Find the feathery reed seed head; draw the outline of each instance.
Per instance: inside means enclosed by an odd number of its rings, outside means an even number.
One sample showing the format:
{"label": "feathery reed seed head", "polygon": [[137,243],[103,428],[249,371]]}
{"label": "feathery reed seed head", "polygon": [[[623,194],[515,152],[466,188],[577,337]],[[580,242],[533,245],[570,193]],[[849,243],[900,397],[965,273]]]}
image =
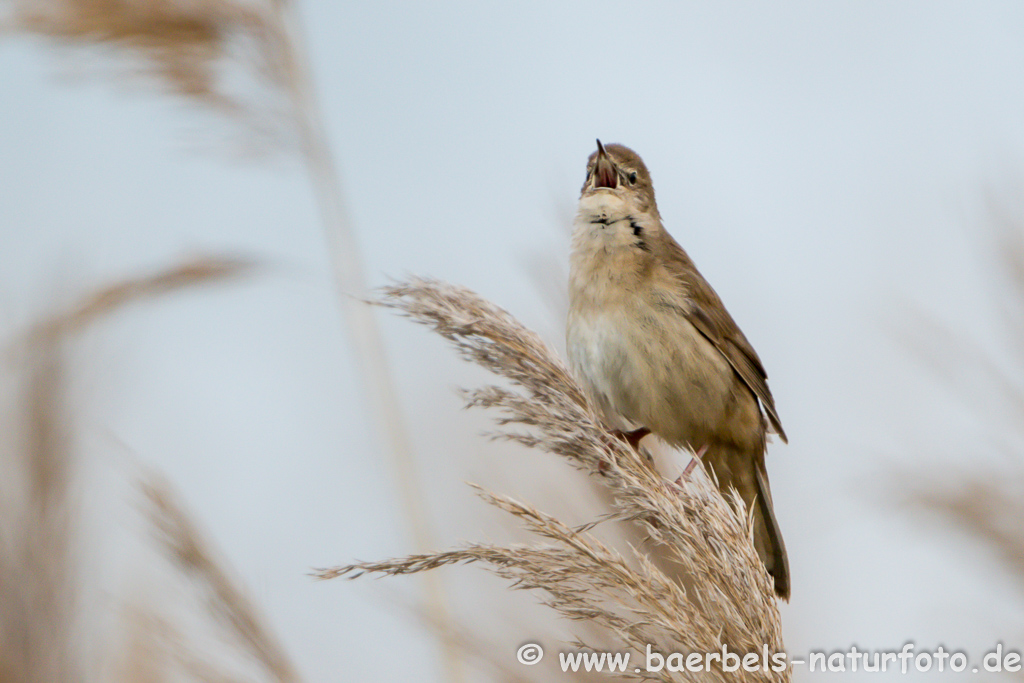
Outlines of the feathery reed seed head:
{"label": "feathery reed seed head", "polygon": [[[719,650],[724,643],[735,652],[782,650],[781,625],[770,582],[750,541],[751,530],[738,497],[727,503],[710,483],[698,478],[679,488],[663,479],[631,447],[609,435],[564,364],[537,335],[519,324],[510,314],[466,289],[430,279],[415,279],[384,288],[378,302],[426,325],[453,344],[461,356],[508,380],[510,387],[488,386],[465,392],[466,405],[496,410],[500,437],[562,456],[580,470],[601,477],[614,496],[614,517],[640,524],[647,536],[679,565],[691,581],[686,587],[666,575],[638,548],[625,555],[601,543],[589,530],[593,524],[574,529],[526,504],[479,489],[484,501],[510,514],[538,539],[535,544],[503,546],[474,542],[458,549],[377,562],[356,563],[315,572],[319,578],[356,577],[366,573],[399,574],[415,573],[451,564],[478,562],[511,583],[512,588],[542,591],[546,603],[565,617],[596,624],[634,651],[643,652],[647,644],[663,652],[699,652]],[[707,679],[709,674],[663,671],[653,675],[665,681]],[[749,680],[789,680],[787,672],[740,672]],[[709,675],[714,678],[736,677],[718,670]],[[633,678],[652,675],[626,673]]]}

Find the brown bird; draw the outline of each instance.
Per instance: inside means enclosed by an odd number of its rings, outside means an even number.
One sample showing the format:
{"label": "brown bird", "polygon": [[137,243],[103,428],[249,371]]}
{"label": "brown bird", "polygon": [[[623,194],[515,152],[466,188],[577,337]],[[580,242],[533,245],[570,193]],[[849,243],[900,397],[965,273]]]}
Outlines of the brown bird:
{"label": "brown bird", "polygon": [[765,464],[766,435],[770,430],[786,441],[760,359],[716,294],[689,257],[662,225],[649,172],[638,154],[621,145],[602,146],[598,140],[598,150],[590,156],[575,221],[570,264],[570,308],[567,324],[567,351],[573,371],[613,427],[640,426],[633,437],[651,431],[671,445],[699,453],[703,463],[715,473],[722,493],[734,486],[749,509],[753,508],[755,548],[773,579],[777,595],[788,600],[790,592],[788,557],[774,513]]}

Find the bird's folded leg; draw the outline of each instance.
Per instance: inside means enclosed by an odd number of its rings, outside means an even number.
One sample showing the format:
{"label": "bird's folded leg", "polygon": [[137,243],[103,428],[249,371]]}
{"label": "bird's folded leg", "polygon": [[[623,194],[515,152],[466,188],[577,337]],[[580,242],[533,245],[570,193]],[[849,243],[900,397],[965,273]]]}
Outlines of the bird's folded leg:
{"label": "bird's folded leg", "polygon": [[708,450],[708,446],[706,444],[694,453],[690,461],[679,476],[675,481],[677,485],[682,486],[683,481],[688,480],[690,475],[698,462]]}

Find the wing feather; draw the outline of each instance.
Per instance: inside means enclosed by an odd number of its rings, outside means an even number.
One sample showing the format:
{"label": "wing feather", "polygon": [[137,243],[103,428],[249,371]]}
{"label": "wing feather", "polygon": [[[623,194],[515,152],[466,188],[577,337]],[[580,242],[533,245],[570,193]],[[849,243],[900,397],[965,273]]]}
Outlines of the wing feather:
{"label": "wing feather", "polygon": [[739,377],[757,397],[774,430],[784,443],[788,441],[775,407],[774,400],[767,384],[767,375],[759,357],[729,313],[713,288],[706,282],[684,250],[667,233],[663,233],[668,239],[667,248],[674,253],[668,261],[684,290],[688,305],[681,310],[691,323],[725,358]]}

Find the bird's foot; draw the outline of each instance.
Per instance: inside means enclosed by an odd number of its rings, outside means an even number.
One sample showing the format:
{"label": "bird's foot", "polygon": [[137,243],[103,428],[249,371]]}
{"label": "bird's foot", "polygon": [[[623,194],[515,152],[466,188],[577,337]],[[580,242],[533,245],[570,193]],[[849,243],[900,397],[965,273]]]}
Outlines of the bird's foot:
{"label": "bird's foot", "polygon": [[[641,452],[639,442],[646,436],[651,433],[649,429],[643,427],[630,431],[612,430],[608,433],[614,438],[619,438],[626,441],[636,452]],[[604,476],[608,468],[607,464],[603,462],[599,462],[598,467],[598,472]]]}
{"label": "bird's foot", "polygon": [[640,428],[627,432],[619,430],[613,430],[611,434],[626,441],[634,450],[639,450],[639,444],[642,439],[651,433],[649,429],[645,427],[640,427]]}
{"label": "bird's foot", "polygon": [[690,461],[679,476],[674,483],[679,486],[682,487],[683,482],[689,480],[690,475],[697,464],[708,450],[707,444],[706,444],[694,453]]}

